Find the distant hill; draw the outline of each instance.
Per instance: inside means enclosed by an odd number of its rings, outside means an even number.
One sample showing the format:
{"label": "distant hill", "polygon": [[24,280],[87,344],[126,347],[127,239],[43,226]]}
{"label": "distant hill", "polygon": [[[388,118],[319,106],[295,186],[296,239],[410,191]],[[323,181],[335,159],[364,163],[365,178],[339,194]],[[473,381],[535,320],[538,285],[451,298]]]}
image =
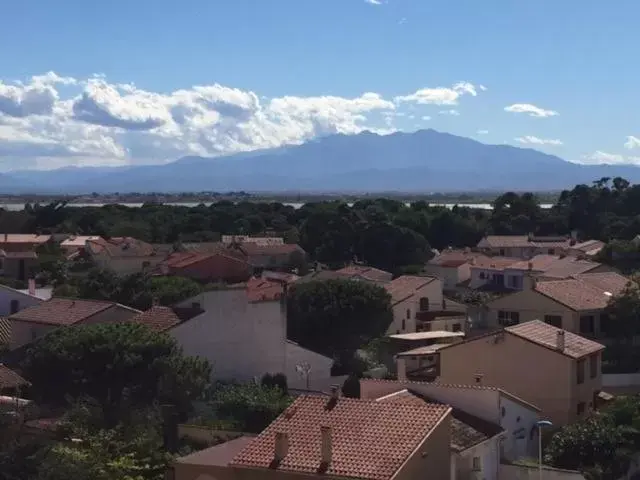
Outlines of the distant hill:
{"label": "distant hill", "polygon": [[185,157],[168,164],[147,166],[108,168],[68,168],[50,171],[27,171],[11,172],[0,176],[0,193],[71,193],[219,191],[333,191],[363,192],[382,191],[415,192],[447,192],[497,190],[523,190],[546,191],[570,188],[579,183],[590,183],[597,178],[621,176],[633,182],[640,182],[640,168],[633,166],[598,165],[594,166],[578,165],[532,149],[501,145],[487,145],[471,139],[431,130],[423,130],[412,133],[396,133],[382,136],[369,132],[352,135],[333,135],[297,145],[214,158]]}

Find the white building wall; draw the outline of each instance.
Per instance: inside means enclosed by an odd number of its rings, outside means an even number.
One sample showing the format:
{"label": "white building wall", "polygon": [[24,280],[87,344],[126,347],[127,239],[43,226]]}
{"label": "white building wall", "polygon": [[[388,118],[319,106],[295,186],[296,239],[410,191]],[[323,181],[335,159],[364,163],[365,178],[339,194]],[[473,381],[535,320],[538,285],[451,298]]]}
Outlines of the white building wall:
{"label": "white building wall", "polygon": [[286,362],[285,373],[287,376],[289,388],[298,389],[302,390],[307,389],[307,382],[305,376],[300,373],[297,368],[299,366],[304,367],[304,371],[308,368],[309,389],[324,391],[328,391],[332,384],[342,385],[344,378],[332,377],[330,373],[333,362],[331,358],[322,355],[304,348],[293,342],[287,341],[285,345],[286,351]]}
{"label": "white building wall", "polygon": [[288,342],[286,338],[286,311],[280,301],[248,303],[245,289],[229,289],[203,293],[178,305],[189,306],[198,301],[205,312],[198,316],[177,326],[169,331],[170,335],[177,340],[187,355],[205,357],[212,365],[213,371],[212,376],[214,380],[234,380],[243,382],[261,378],[266,373],[283,373],[287,375],[289,387],[303,389],[306,383],[295,370],[295,366],[304,362],[310,364],[312,370],[310,378],[311,389],[326,388],[330,371],[332,360]]}
{"label": "white building wall", "polygon": [[459,453],[456,457],[456,480],[466,480],[473,477],[473,458],[477,456],[480,460],[480,471],[476,472],[477,478],[484,480],[497,480],[498,476],[500,461],[500,436],[496,436]]}
{"label": "white building wall", "polygon": [[415,292],[412,296],[392,306],[393,314],[393,320],[388,329],[386,334],[391,335],[401,333],[412,333],[416,332],[416,313],[420,311],[420,298],[428,298],[430,310],[443,310],[443,285],[441,279],[436,279]]}
{"label": "white building wall", "polygon": [[508,460],[514,460],[525,457],[534,457],[537,453],[538,443],[536,423],[540,418],[539,412],[513,400],[504,394],[500,394],[500,424],[506,432],[505,438],[502,444],[502,455]]}
{"label": "white building wall", "polygon": [[4,286],[0,286],[0,316],[9,316],[10,314],[15,312],[11,312],[11,304],[15,299],[17,308],[16,312],[39,304],[43,302],[41,299],[15,290]]}

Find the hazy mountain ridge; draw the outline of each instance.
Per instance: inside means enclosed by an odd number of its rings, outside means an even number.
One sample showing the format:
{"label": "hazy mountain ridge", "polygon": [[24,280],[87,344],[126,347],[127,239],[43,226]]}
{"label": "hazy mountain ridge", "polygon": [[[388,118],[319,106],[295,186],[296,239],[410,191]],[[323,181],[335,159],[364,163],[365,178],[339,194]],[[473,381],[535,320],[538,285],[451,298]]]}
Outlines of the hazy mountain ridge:
{"label": "hazy mountain ridge", "polygon": [[431,130],[422,130],[412,133],[398,133],[382,136],[369,132],[351,136],[335,135],[311,141],[304,144],[214,158],[184,157],[168,164],[107,168],[103,167],[67,168],[49,171],[18,171],[0,175],[0,192],[5,193],[74,193],[218,191],[242,190],[249,191],[400,191],[411,192],[439,192],[493,190],[553,190],[573,187],[576,183],[590,183],[597,178],[621,176],[633,182],[640,181],[640,168],[635,166],[579,165],[567,162],[558,157],[530,149],[504,145],[487,145],[471,139]]}

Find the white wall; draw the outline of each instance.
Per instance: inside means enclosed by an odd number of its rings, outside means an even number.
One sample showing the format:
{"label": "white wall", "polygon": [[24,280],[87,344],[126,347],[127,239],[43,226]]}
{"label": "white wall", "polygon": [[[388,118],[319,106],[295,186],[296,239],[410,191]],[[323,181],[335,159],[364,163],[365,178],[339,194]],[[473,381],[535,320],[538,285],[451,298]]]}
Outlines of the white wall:
{"label": "white wall", "polygon": [[183,306],[189,306],[194,302],[199,302],[206,312],[173,328],[169,332],[179,343],[187,355],[205,357],[213,366],[213,379],[223,380],[250,381],[267,373],[286,373],[291,388],[304,388],[299,385],[307,385],[295,371],[295,366],[303,362],[309,363],[312,369],[310,385],[312,389],[326,388],[330,371],[332,360],[286,341],[286,311],[279,301],[248,303],[245,289],[229,289],[204,293],[179,304]]}
{"label": "white wall", "polygon": [[[516,401],[501,393],[500,396],[500,424],[506,433],[502,445],[504,459],[513,461],[520,458],[533,457],[537,456],[538,442],[536,423],[540,418],[539,412],[528,407]],[[534,433],[533,437],[531,434],[532,430]]]}
{"label": "white wall", "polygon": [[18,307],[17,311],[19,311],[32,306],[38,305],[44,301],[40,299],[6,287],[0,286],[0,316],[7,316],[11,314],[11,304],[12,300],[16,300],[18,303]]}
{"label": "white wall", "polygon": [[310,366],[309,383],[309,388],[313,390],[327,391],[332,384],[338,384],[342,386],[344,378],[331,377],[330,373],[333,362],[331,358],[322,355],[304,348],[293,342],[288,341],[285,343],[286,355],[286,362],[285,373],[287,376],[289,387],[295,389],[307,389],[307,383],[304,377],[300,375],[296,369],[296,365],[307,364]]}
{"label": "white wall", "polygon": [[499,451],[500,437],[496,436],[488,440],[461,452],[457,455],[456,462],[456,478],[460,480],[471,478],[469,474],[472,472],[473,462],[474,457],[480,457],[480,470],[478,477],[484,480],[497,480],[498,476],[500,463],[499,458]]}
{"label": "white wall", "polygon": [[443,288],[441,280],[435,278],[435,280],[416,291],[412,296],[392,306],[393,314],[393,320],[386,333],[390,335],[401,333],[412,333],[416,332],[416,313],[420,311],[420,298],[425,297],[429,299],[429,310],[443,310]]}

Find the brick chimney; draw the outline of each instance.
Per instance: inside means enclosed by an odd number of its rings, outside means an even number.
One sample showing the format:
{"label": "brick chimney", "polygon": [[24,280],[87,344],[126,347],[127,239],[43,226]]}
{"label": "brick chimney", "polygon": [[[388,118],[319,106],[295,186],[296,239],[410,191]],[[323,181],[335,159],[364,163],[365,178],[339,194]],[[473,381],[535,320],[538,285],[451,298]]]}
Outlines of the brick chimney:
{"label": "brick chimney", "polygon": [[321,426],[321,463],[327,466],[331,464],[332,458],[332,432],[331,427],[325,426]]}
{"label": "brick chimney", "polygon": [[563,330],[558,330],[556,340],[556,346],[557,350],[562,351],[564,351],[565,347],[565,331]]}
{"label": "brick chimney", "polygon": [[283,432],[277,432],[275,438],[274,461],[281,462],[285,458],[288,452],[289,446],[289,441],[287,433]]}

